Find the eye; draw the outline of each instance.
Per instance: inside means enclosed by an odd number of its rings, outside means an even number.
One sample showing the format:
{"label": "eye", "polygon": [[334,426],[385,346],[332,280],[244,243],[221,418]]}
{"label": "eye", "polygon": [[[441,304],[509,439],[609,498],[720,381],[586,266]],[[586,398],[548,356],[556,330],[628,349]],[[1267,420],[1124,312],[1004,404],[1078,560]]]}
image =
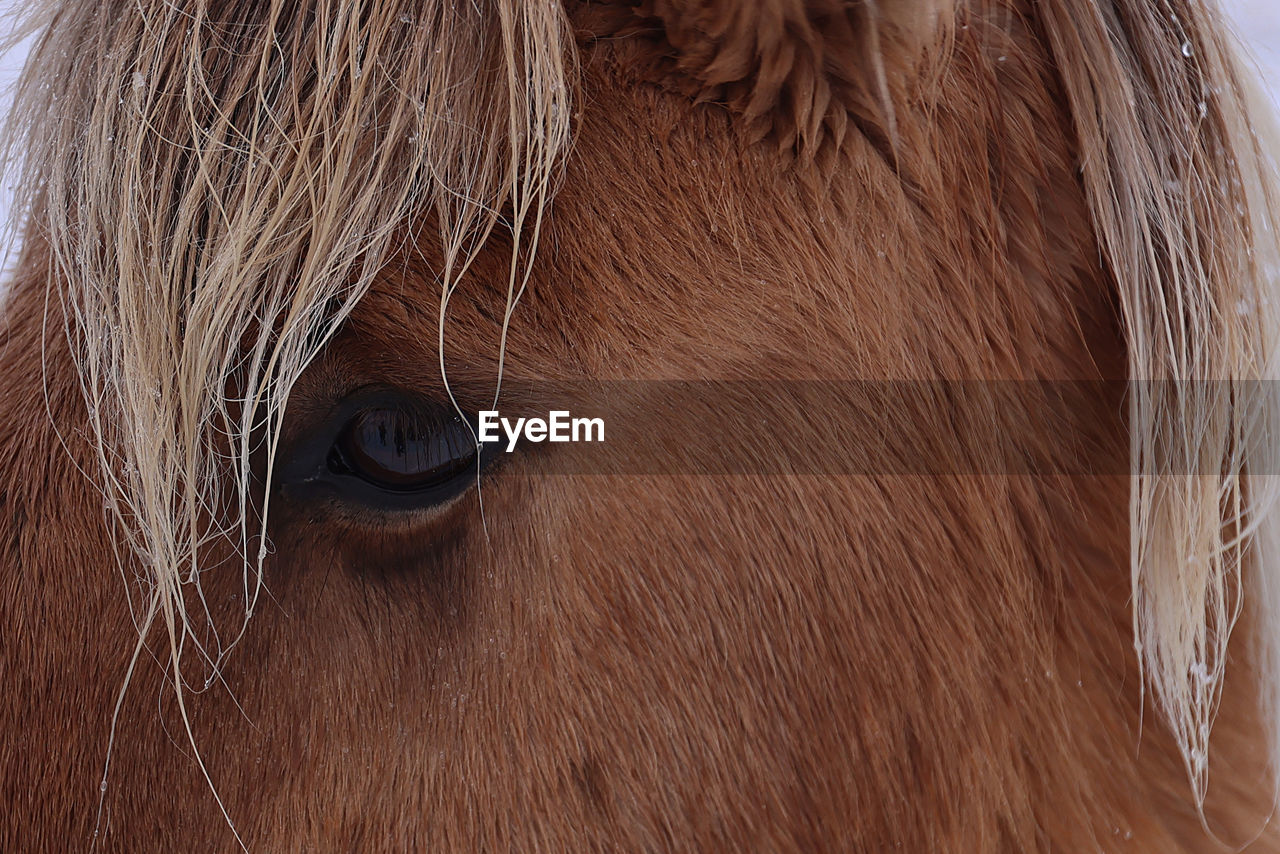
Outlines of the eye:
{"label": "eye", "polygon": [[379,408],[361,411],[345,425],[333,446],[326,461],[329,471],[336,476],[354,476],[375,487],[395,493],[415,493],[441,486],[462,475],[474,474],[476,470],[477,447],[472,429],[456,411],[411,412],[401,408]]}
{"label": "eye", "polygon": [[277,485],[287,500],[333,502],[385,512],[425,510],[446,504],[475,485],[480,471],[496,456],[477,449],[474,416],[460,414],[452,405],[394,389],[370,389],[333,404],[326,416],[304,409],[298,414],[294,436],[284,443],[279,460]]}

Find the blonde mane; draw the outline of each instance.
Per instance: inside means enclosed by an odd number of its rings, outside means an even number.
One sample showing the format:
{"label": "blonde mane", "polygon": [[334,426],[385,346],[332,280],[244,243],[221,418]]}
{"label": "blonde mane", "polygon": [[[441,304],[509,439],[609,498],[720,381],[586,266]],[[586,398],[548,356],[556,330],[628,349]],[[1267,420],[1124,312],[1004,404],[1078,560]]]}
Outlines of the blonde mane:
{"label": "blonde mane", "polygon": [[[267,518],[251,506],[250,455],[267,448],[267,481],[290,388],[401,243],[434,223],[444,251],[440,309],[442,341],[446,301],[491,231],[505,227],[514,237],[509,310],[518,297],[521,236],[536,228],[567,145],[572,58],[563,11],[550,3],[320,3],[301,9],[289,3],[194,4],[142,1],[65,3],[33,49],[17,100],[10,150],[19,152],[25,181],[18,194],[52,257],[51,281],[71,320],[68,328],[88,408],[106,509],[140,573],[125,586],[144,593],[131,607],[143,642],[157,626],[168,642],[172,680],[182,702],[184,646],[195,646],[209,685],[244,626],[220,637],[201,594],[201,548],[212,539],[233,535],[244,558],[245,621],[262,595]],[[206,623],[199,642],[193,615]]]}
{"label": "blonde mane", "polygon": [[[291,387],[402,243],[434,224],[442,244],[440,351],[447,301],[495,228],[513,236],[507,319],[522,290],[541,218],[568,147],[575,55],[565,14],[556,2],[489,2],[229,4],[215,18],[204,1],[184,10],[165,0],[104,4],[77,0],[52,19],[30,58],[8,144],[22,155],[22,199],[34,230],[50,249],[52,298],[65,302],[106,504],[143,595],[133,608],[141,639],[162,631],[178,696],[185,688],[183,650],[193,647],[211,681],[245,625],[220,636],[201,597],[202,546],[233,535],[243,555],[245,622],[261,596],[268,514],[253,508],[250,456],[265,448],[267,480]],[[1280,414],[1259,381],[1277,378],[1280,247],[1274,227],[1278,175],[1258,123],[1264,118],[1215,11],[1189,0],[1048,0],[1036,4],[1073,116],[1084,185],[1100,246],[1116,286],[1129,352],[1134,640],[1153,696],[1179,741],[1198,799],[1206,793],[1210,727],[1221,695],[1227,639],[1240,613],[1246,574],[1256,578],[1272,720],[1280,720],[1280,528],[1271,520]]]}
{"label": "blonde mane", "polygon": [[1079,138],[1083,178],[1099,242],[1116,283],[1129,353],[1131,467],[1131,556],[1135,646],[1156,700],[1180,744],[1198,801],[1206,796],[1210,729],[1221,696],[1227,641],[1242,608],[1242,574],[1251,567],[1266,591],[1260,622],[1274,650],[1279,615],[1265,604],[1275,596],[1272,508],[1280,425],[1270,390],[1259,381],[1276,378],[1280,303],[1275,297],[1277,249],[1274,221],[1277,173],[1260,130],[1270,115],[1265,103],[1250,93],[1232,41],[1213,9],[1199,3],[1042,3]]}

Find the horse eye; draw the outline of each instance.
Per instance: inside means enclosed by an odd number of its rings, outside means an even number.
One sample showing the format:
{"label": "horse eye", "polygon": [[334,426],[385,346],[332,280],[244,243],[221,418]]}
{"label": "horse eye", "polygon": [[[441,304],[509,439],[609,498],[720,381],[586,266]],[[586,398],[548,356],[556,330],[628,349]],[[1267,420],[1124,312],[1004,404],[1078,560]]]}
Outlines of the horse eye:
{"label": "horse eye", "polygon": [[377,408],[360,411],[342,429],[327,457],[326,463],[330,474],[357,478],[379,489],[395,493],[420,493],[445,485],[464,475],[474,476],[477,470],[477,447],[473,432],[464,419],[454,411],[412,412],[397,408]]}

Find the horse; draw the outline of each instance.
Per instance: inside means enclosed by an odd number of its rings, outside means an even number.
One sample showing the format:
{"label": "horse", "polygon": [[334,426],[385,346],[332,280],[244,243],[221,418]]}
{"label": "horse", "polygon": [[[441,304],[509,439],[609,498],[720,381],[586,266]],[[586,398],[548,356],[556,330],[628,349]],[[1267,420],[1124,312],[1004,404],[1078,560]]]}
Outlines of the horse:
{"label": "horse", "polygon": [[[5,141],[24,238],[5,297],[0,345],[0,845],[7,850],[665,850],[1148,851],[1273,850],[1280,637],[1279,535],[1274,520],[1277,190],[1267,106],[1212,0],[357,0],[57,0],[42,9]],[[480,413],[554,410],[571,388],[574,415],[600,414],[602,442],[491,447],[479,438]]]}

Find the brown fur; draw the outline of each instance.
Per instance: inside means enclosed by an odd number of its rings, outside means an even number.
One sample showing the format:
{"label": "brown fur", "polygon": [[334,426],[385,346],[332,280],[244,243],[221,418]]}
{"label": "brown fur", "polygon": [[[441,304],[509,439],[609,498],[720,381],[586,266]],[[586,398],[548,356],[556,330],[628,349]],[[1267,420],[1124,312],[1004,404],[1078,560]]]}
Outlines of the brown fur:
{"label": "brown fur", "polygon": [[[123,698],[100,821],[99,789],[115,705],[136,638],[124,587],[147,584],[147,570],[126,553],[124,580],[114,571],[115,533],[92,482],[98,455],[57,296],[46,306],[52,260],[39,210],[8,304],[0,370],[0,497],[6,533],[0,543],[0,774],[5,809],[0,847],[42,849],[95,842],[103,850],[228,847],[235,843],[212,792],[250,850],[1073,850],[1210,851],[1247,843],[1263,830],[1271,808],[1260,668],[1248,642],[1267,614],[1247,609],[1234,638],[1202,821],[1179,739],[1155,712],[1133,644],[1130,477],[1055,475],[645,477],[508,474],[484,484],[484,527],[474,492],[442,516],[409,524],[273,497],[263,599],[211,688],[186,692],[190,740],[174,696],[168,639],[154,631]],[[570,8],[581,51],[574,144],[504,348],[509,370],[550,378],[911,378],[1124,379],[1131,376],[1131,323],[1081,167],[1080,137],[1045,11],[1093,3],[960,2],[925,14],[777,1],[735,18],[736,4],[652,2],[625,9]],[[434,224],[414,223],[415,235],[373,278],[343,325],[293,387],[279,437],[283,452],[330,401],[373,381],[445,394],[436,340],[443,256]],[[510,280],[511,237],[495,231],[451,302],[443,356],[454,392],[470,407],[492,392]],[[241,546],[233,537],[203,545],[201,586],[209,620],[192,618],[194,640],[245,615]],[[1066,429],[1102,471],[1125,470],[1132,431],[1122,398],[1079,399]],[[924,401],[898,425],[925,446],[950,424]],[[1063,453],[1056,436],[1024,434],[1027,453]],[[188,681],[207,671],[188,647]],[[868,62],[869,26],[885,27]],[[193,743],[206,760],[208,783],[192,760]],[[1280,847],[1266,830],[1258,848]]]}

